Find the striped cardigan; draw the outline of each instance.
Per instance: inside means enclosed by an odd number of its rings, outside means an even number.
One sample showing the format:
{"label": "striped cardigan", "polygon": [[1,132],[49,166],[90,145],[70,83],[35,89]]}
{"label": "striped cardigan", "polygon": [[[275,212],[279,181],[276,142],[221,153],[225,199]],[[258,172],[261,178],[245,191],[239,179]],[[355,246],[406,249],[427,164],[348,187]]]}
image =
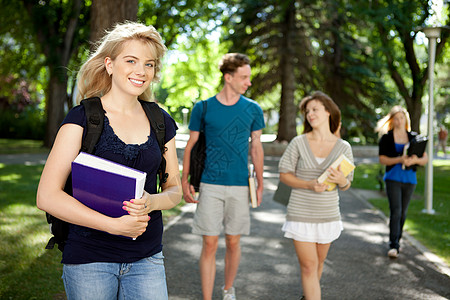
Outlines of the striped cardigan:
{"label": "striped cardigan", "polygon": [[[353,162],[353,156],[351,147],[348,142],[341,139],[338,139],[334,147],[328,157],[320,164],[316,160],[310,148],[305,134],[294,138],[287,147],[279,162],[279,173],[291,173],[303,180],[310,180],[317,179],[343,152]],[[336,221],[340,221],[339,198],[337,188],[331,191],[326,191],[319,193],[307,189],[297,188],[293,188],[287,208],[287,221],[291,221],[311,223],[322,223]],[[347,177],[351,182],[353,179],[353,171]]]}

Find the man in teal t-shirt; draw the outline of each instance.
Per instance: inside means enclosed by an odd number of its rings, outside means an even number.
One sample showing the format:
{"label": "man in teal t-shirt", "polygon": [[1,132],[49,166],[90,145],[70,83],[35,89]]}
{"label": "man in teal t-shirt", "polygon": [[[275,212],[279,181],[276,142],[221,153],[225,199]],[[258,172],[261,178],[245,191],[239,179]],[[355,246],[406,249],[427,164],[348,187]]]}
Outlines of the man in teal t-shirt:
{"label": "man in teal t-shirt", "polygon": [[224,87],[218,94],[204,101],[207,101],[205,118],[206,154],[205,168],[202,175],[198,200],[195,199],[195,190],[188,180],[191,150],[198,139],[201,123],[201,118],[204,107],[200,101],[194,106],[189,126],[190,136],[184,152],[182,182],[184,198],[187,203],[198,203],[193,226],[193,233],[203,236],[203,247],[200,259],[200,272],[202,283],[203,299],[212,299],[215,275],[215,258],[220,232],[224,230],[226,243],[225,276],[225,282],[223,288],[223,299],[235,299],[233,283],[236,276],[241,256],[240,243],[240,236],[244,234],[248,235],[250,230],[248,172],[249,137],[250,139],[250,153],[256,176],[258,205],[261,204],[263,189],[263,165],[264,155],[260,137],[265,124],[262,110],[256,102],[241,95],[251,86],[250,76],[251,72],[250,62],[247,56],[237,53],[230,53],[223,56],[220,66],[224,81]]}

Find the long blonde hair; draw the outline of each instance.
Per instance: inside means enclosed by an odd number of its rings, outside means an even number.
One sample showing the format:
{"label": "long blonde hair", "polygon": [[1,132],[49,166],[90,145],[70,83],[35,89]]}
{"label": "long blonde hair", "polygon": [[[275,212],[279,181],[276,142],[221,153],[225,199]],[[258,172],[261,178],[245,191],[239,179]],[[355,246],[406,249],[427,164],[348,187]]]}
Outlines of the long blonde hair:
{"label": "long blonde hair", "polygon": [[[149,26],[139,23],[127,21],[128,22],[116,24],[111,31],[107,31],[105,35],[96,44],[96,50],[91,54],[89,58],[81,67],[78,73],[77,82],[78,93],[77,98],[78,104],[83,98],[98,97],[102,96],[108,92],[111,88],[112,81],[106,69],[104,61],[106,57],[110,57],[112,60],[116,59],[122,50],[125,43],[131,40],[138,40],[148,44],[155,57],[155,74],[152,82],[159,82],[162,64],[161,60],[167,50],[160,35],[153,26]],[[148,101],[152,99],[152,84],[138,98]]]}
{"label": "long blonde hair", "polygon": [[384,117],[377,122],[376,132],[377,132],[381,135],[382,135],[393,129],[393,119],[396,114],[402,112],[405,116],[406,121],[405,124],[405,128],[406,132],[411,130],[410,119],[408,111],[400,105],[395,105],[397,106],[392,107],[389,113]]}

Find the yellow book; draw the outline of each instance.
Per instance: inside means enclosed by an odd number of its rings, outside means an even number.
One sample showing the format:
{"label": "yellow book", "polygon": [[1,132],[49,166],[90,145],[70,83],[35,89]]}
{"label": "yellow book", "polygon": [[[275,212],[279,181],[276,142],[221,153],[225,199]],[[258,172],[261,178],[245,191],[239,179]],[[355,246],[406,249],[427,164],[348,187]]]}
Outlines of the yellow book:
{"label": "yellow book", "polygon": [[[355,169],[355,165],[343,154],[342,154],[329,166],[337,170],[339,165],[340,167],[340,171],[343,172],[344,176],[348,176],[349,173]],[[327,184],[328,186],[327,190],[329,191],[333,190],[336,186],[336,184],[328,181],[328,177],[329,173],[327,169],[318,179],[318,182]]]}

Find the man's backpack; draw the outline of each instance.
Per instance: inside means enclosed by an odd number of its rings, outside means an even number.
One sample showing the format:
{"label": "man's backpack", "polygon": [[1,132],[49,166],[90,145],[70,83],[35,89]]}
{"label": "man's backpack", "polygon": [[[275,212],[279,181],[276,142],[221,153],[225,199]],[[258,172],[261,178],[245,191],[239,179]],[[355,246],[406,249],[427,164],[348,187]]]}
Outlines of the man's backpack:
{"label": "man's backpack", "polygon": [[[80,151],[89,153],[93,153],[97,143],[103,130],[104,115],[104,111],[99,97],[86,99],[81,101],[81,105],[83,105],[86,113],[86,133],[83,139]],[[150,102],[139,100],[149,120],[151,127],[155,132],[159,147],[161,151],[162,159],[158,170],[159,180],[159,190],[161,191],[163,183],[167,181],[168,174],[165,172],[166,168],[166,161],[163,155],[166,150],[165,143],[165,127],[164,116],[158,105],[154,102]],[[45,249],[53,249],[56,243],[61,253],[64,249],[65,243],[67,239],[69,230],[69,223],[55,217],[48,213],[45,214],[50,227],[50,231],[53,235],[48,242]],[[72,196],[72,181],[71,174],[69,174],[64,190]]]}

